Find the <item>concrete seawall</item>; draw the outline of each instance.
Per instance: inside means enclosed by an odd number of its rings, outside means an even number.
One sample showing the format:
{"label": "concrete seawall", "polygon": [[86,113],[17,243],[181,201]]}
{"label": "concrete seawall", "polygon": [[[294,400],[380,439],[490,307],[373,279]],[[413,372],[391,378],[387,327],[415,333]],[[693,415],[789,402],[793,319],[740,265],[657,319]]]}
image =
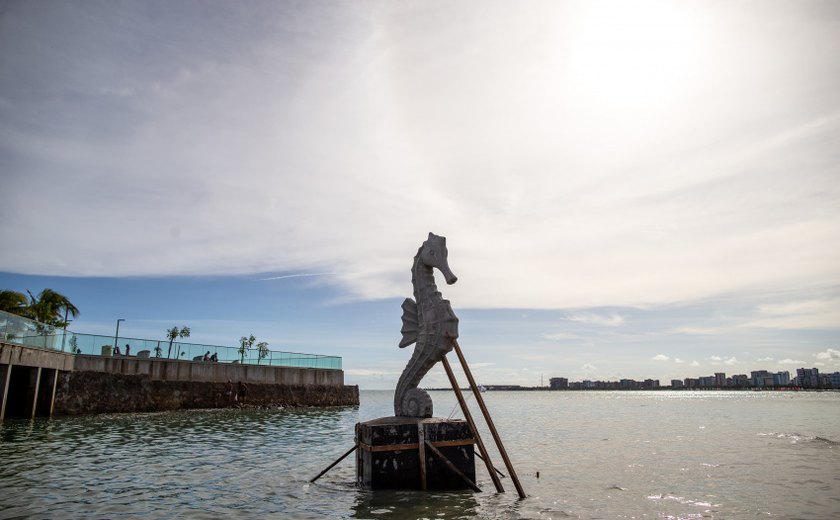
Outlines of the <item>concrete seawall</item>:
{"label": "concrete seawall", "polygon": [[54,413],[68,415],[125,412],[146,412],[182,409],[226,407],[232,405],[227,393],[227,380],[236,386],[240,380],[248,385],[247,404],[263,406],[327,406],[358,405],[358,386],[345,386],[343,370],[176,360],[127,356],[102,356],[78,355],[0,342],[0,418],[48,416]]}
{"label": "concrete seawall", "polygon": [[153,358],[140,358],[125,356],[101,357],[103,356],[77,355],[74,361],[73,372],[95,372],[126,375],[146,375],[152,380],[168,381],[225,382],[229,380],[236,382],[241,381],[252,384],[307,385],[330,386],[343,386],[344,382],[343,370],[305,368],[259,365],[176,360]]}

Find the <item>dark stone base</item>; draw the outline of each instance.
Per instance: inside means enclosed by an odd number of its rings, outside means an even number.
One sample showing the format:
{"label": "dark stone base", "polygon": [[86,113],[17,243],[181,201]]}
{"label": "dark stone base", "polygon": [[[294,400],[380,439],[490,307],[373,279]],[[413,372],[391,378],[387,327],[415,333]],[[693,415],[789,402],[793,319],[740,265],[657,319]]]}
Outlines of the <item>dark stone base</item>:
{"label": "dark stone base", "polygon": [[[418,444],[418,427],[423,426],[425,433],[425,439],[435,444],[440,443],[437,449],[471,480],[475,482],[475,462],[473,436],[465,420],[448,420],[444,418],[423,419],[404,417],[385,417],[356,424],[357,454],[357,479],[360,485],[367,489],[421,489],[421,469]],[[433,451],[425,447],[426,484],[428,490],[451,490],[470,489],[469,485],[449,468]]]}

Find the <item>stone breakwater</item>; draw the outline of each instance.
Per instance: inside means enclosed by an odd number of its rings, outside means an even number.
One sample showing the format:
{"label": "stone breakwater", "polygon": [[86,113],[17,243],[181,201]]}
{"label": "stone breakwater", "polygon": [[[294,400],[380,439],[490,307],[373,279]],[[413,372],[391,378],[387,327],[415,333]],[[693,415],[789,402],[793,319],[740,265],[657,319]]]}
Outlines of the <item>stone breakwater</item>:
{"label": "stone breakwater", "polygon": [[[153,412],[183,409],[222,408],[230,406],[232,398],[227,396],[228,388],[227,383],[199,381],[171,381],[154,379],[144,374],[121,374],[85,371],[85,372],[59,372],[55,398],[55,415],[75,415],[104,413]],[[358,386],[295,385],[256,383],[248,382],[246,404],[250,406],[276,407],[281,406],[339,406],[359,404]],[[233,382],[235,394],[237,381]]]}

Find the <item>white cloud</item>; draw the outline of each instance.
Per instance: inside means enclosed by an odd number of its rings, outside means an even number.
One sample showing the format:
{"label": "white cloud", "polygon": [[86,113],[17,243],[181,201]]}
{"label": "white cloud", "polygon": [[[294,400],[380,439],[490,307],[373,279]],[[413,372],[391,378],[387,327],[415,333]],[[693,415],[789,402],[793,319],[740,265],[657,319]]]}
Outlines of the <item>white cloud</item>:
{"label": "white cloud", "polygon": [[581,368],[585,371],[588,372],[593,372],[597,370],[597,367],[589,363],[585,363]]}
{"label": "white cloud", "polygon": [[732,331],[731,327],[708,327],[686,326],[667,329],[665,332],[669,334],[692,335],[719,335]]}
{"label": "white cloud", "polygon": [[604,315],[606,314],[588,313],[577,313],[566,316],[569,321],[602,326],[608,326],[612,327],[621,325],[624,321],[623,317],[615,313]]}
{"label": "white cloud", "polygon": [[579,339],[578,335],[566,333],[547,333],[542,335],[543,339],[550,340]]}
{"label": "white cloud", "polygon": [[259,279],[262,281],[268,281],[288,279],[292,278],[309,277],[316,277],[327,276],[337,274],[332,272],[326,272],[322,273],[298,273],[286,275],[268,277]]}
{"label": "white cloud", "polygon": [[696,367],[696,366],[700,366],[699,362],[698,362],[695,360],[690,363],[689,366]]}
{"label": "white cloud", "polygon": [[683,359],[679,358],[674,358],[675,363],[676,363],[680,364],[686,362]]}
{"label": "white cloud", "polygon": [[774,361],[774,358],[772,357],[765,357],[757,359],[758,362],[765,362]]}
{"label": "white cloud", "polygon": [[804,365],[805,363],[804,361],[787,358],[779,361],[778,360],[778,364],[787,364]]}
{"label": "white cloud", "polygon": [[737,359],[733,356],[732,357],[726,358],[723,360],[724,364],[729,365],[733,365],[737,363]]}
{"label": "white cloud", "polygon": [[[45,18],[26,2],[14,5],[4,23],[2,110],[0,133],[4,193],[38,193],[38,211],[32,213],[30,197],[9,197],[0,208],[0,242],[0,271],[95,276],[267,273],[336,273],[327,280],[360,300],[404,296],[411,259],[429,230],[448,236],[451,266],[461,280],[445,292],[462,307],[575,309],[691,301],[717,294],[840,285],[840,224],[835,150],[840,134],[835,56],[823,50],[838,39],[833,22],[752,7],[742,13],[725,3],[684,6],[617,6],[623,17],[602,17],[597,8],[546,2],[521,10],[467,3],[442,9],[427,5],[349,3],[327,11],[305,2],[294,8],[280,2],[232,16],[223,5],[196,24],[197,13],[127,27],[118,20],[144,20],[143,7],[109,2],[84,10],[68,6]],[[837,297],[763,306],[752,326],[773,328],[834,327],[840,320]],[[569,321],[605,327],[628,326],[625,315],[580,312],[568,316]],[[722,329],[694,325],[674,330],[686,334],[720,334]],[[70,214],[73,226],[58,231]]]}
{"label": "white cloud", "polygon": [[785,329],[829,329],[836,328],[840,322],[840,297],[832,296],[806,300],[799,300],[760,305],[758,309],[758,318],[745,326]]}
{"label": "white cloud", "polygon": [[650,359],[657,361],[666,361],[670,359],[667,355],[661,354],[659,354]]}
{"label": "white cloud", "polygon": [[840,360],[840,350],[829,348],[824,351],[816,354],[816,358],[822,360]]}

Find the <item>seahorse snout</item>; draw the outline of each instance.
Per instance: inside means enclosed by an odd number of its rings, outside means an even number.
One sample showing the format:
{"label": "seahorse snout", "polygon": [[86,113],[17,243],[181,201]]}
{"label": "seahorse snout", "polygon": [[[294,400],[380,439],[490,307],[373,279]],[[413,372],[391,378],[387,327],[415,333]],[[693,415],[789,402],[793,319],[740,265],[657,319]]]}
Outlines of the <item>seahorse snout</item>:
{"label": "seahorse snout", "polygon": [[451,285],[457,282],[458,278],[452,272],[452,271],[447,268],[446,269],[442,269],[441,271],[447,284]]}

